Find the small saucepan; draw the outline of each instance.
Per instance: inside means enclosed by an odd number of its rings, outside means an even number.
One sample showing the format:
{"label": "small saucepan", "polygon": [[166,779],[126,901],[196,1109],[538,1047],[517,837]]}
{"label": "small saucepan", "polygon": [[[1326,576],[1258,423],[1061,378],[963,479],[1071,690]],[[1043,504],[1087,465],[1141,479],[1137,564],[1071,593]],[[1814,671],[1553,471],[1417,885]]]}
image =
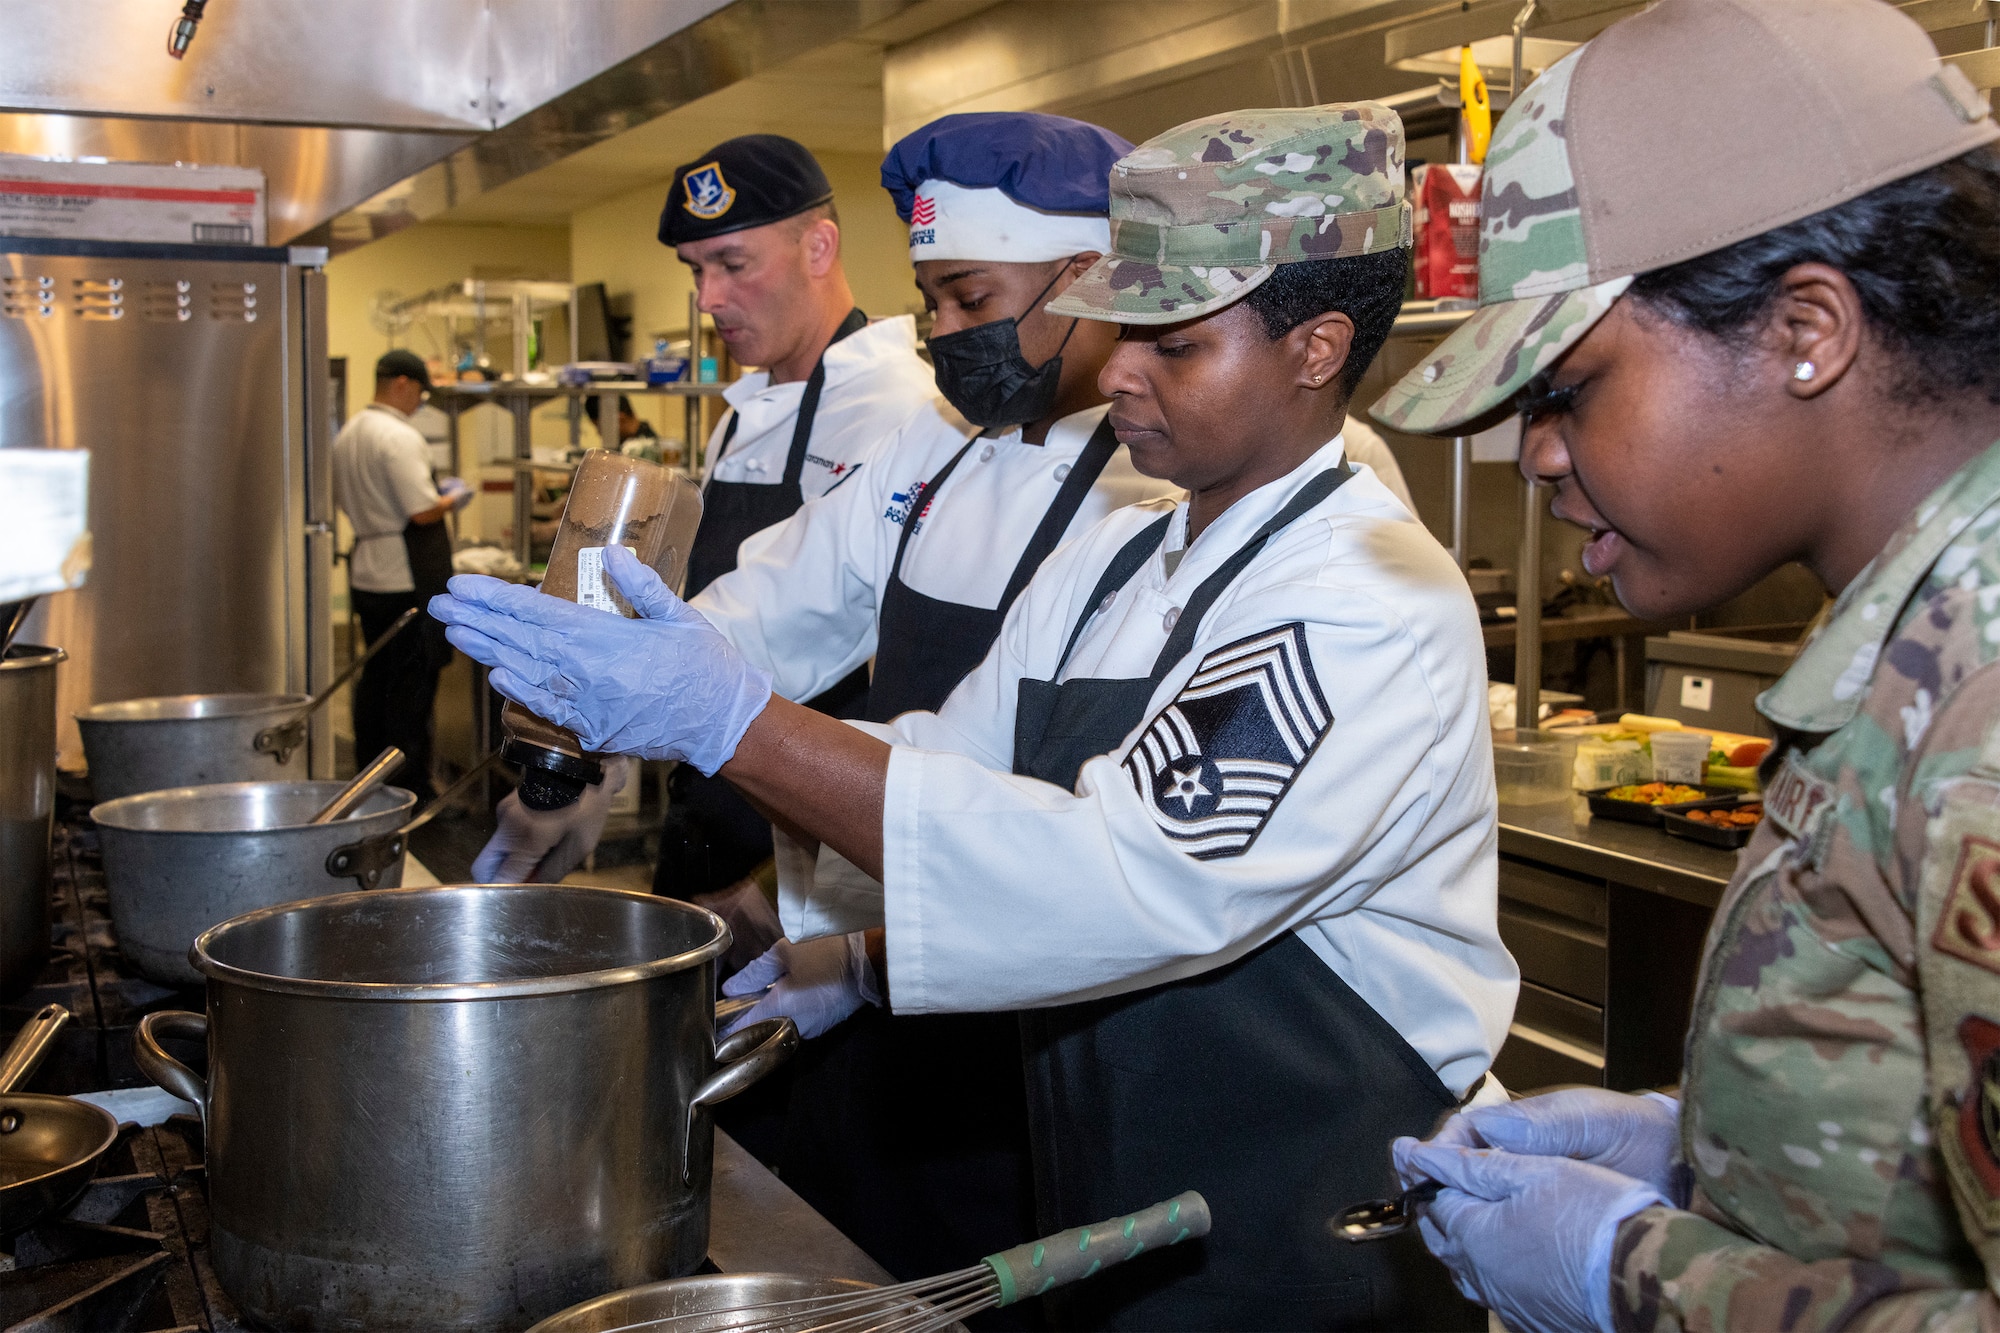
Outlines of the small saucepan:
{"label": "small saucepan", "polygon": [[99,1159],[117,1139],[117,1120],[98,1106],[60,1096],[12,1092],[32,1074],[71,1015],[62,1005],[48,1005],[32,1016],[0,1060],[0,1237],[16,1234],[75,1202],[93,1176]]}

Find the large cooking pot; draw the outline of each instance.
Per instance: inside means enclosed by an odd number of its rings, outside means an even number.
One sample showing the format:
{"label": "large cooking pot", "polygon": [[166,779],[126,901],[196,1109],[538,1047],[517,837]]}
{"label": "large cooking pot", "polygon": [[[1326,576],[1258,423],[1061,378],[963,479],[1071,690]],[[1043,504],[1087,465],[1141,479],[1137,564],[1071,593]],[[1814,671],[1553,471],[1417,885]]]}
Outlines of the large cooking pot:
{"label": "large cooking pot", "polygon": [[306,695],[234,693],[153,697],[98,704],[76,715],[95,797],[101,801],[170,788],[255,780],[303,780],[308,776],[306,747],[279,743],[258,747],[258,738],[298,716],[311,699]]}
{"label": "large cooking pot", "polygon": [[[257,909],[356,889],[355,880],[328,871],[331,852],[402,826],[417,802],[413,793],[389,786],[376,790],[350,817],[317,826],[308,821],[346,785],[336,781],[233,783],[152,791],[98,804],[91,812],[98,829],[111,910],[121,952],[148,978],[173,986],[198,985],[203,979],[189,961],[190,945],[209,927]],[[389,888],[400,885],[404,858],[400,843],[380,882]]]}
{"label": "large cooking pot", "polygon": [[27,991],[45,966],[51,949],[50,896],[50,852],[56,769],[56,667],[67,656],[63,649],[15,643],[0,655],[0,1000]]}
{"label": "large cooking pot", "polygon": [[[706,1255],[713,1127],[706,1108],[746,1088],[787,1058],[799,1040],[789,1019],[754,1024],[717,1046],[713,1030],[714,961],[730,943],[721,918],[693,905],[647,894],[565,885],[435,887],[351,893],[269,908],[214,927],[194,943],[194,964],[207,978],[207,1016],[155,1012],[140,1023],[135,1052],[148,1077],[204,1109],[213,1266],[224,1288],[250,1318],[278,1329],[517,1330],[592,1295],[695,1271]],[[205,1081],[169,1057],[157,1037],[206,1035],[209,1063]]]}

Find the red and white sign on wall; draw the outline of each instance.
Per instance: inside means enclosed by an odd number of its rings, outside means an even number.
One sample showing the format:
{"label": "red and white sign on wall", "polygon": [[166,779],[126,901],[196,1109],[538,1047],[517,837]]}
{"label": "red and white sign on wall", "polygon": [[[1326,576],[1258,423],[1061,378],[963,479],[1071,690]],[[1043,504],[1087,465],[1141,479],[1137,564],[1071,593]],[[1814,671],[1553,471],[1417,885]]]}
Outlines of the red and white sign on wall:
{"label": "red and white sign on wall", "polygon": [[98,240],[254,245],[266,245],[265,186],[263,171],[254,168],[94,161],[64,161],[0,154],[0,235]]}

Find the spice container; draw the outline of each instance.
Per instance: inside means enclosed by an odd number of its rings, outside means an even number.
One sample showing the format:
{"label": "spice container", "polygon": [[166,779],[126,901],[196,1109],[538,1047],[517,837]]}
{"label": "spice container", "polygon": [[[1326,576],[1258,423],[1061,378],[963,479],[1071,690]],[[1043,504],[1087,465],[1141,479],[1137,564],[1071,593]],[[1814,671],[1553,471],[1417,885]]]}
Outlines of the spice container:
{"label": "spice container", "polygon": [[[624,545],[674,589],[680,587],[703,506],[698,487],[678,470],[604,449],[585,453],[574,476],[540,591],[612,614],[636,616],[605,570],[604,555],[609,546]],[[556,809],[576,801],[585,786],[602,782],[603,770],[599,757],[585,751],[573,733],[544,720],[511,701],[502,710],[505,761],[522,767],[521,800],[532,809]]]}

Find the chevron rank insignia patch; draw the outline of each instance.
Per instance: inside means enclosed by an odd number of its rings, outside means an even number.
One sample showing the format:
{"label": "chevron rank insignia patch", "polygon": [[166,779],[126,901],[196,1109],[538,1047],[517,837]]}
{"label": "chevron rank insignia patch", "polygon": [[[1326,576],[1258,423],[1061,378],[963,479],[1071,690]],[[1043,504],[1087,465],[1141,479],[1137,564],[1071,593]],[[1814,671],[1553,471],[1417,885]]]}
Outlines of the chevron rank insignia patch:
{"label": "chevron rank insignia patch", "polygon": [[1207,860],[1243,854],[1260,831],[1308,757],[1334,721],[1311,666],[1303,622],[1293,622],[1211,651],[1175,700],[1154,719],[1122,764],[1161,830],[1193,858]]}

